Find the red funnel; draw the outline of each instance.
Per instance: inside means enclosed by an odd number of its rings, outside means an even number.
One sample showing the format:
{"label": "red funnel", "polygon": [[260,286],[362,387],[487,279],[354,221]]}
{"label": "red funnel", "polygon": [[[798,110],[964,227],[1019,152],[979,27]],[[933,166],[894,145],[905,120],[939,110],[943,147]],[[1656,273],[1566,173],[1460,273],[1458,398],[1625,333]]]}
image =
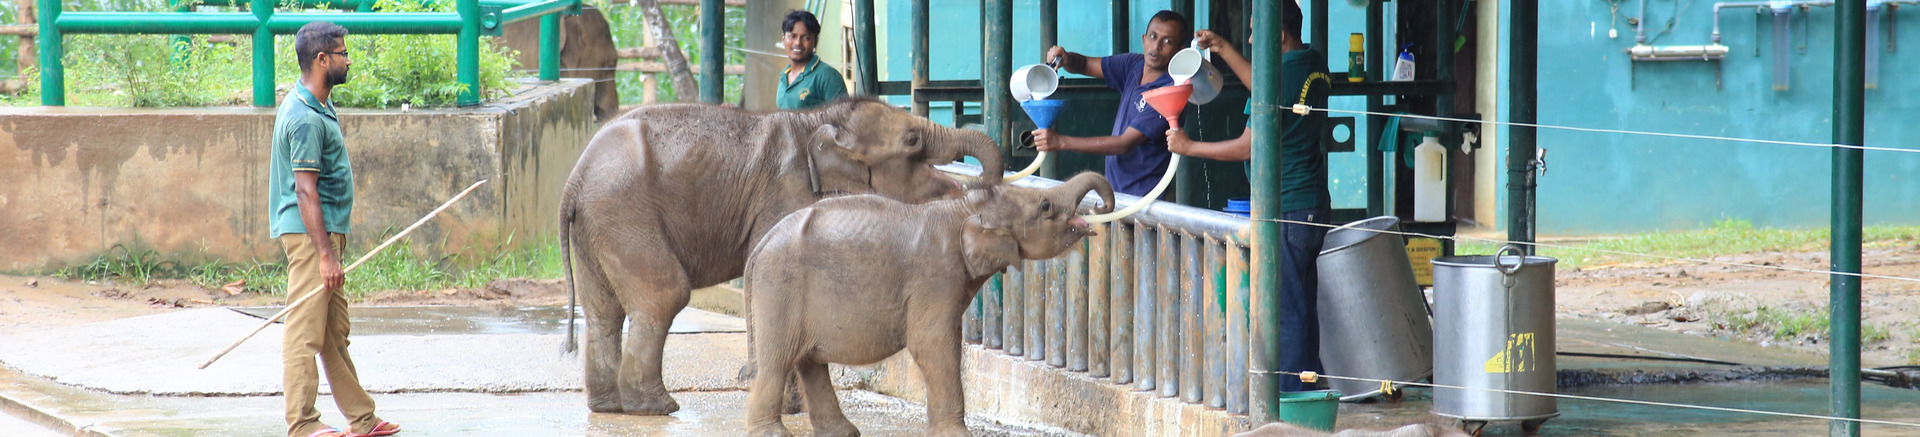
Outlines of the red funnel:
{"label": "red funnel", "polygon": [[1178,119],[1180,114],[1184,109],[1193,91],[1191,84],[1168,86],[1148,91],[1142,94],[1147,103],[1162,115],[1168,122],[1170,128],[1178,129],[1179,125]]}

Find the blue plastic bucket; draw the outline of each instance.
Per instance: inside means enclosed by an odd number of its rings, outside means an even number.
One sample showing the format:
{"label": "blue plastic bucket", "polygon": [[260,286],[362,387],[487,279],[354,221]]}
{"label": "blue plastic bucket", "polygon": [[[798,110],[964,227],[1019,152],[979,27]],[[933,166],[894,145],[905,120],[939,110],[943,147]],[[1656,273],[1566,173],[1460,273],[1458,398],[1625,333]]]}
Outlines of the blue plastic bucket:
{"label": "blue plastic bucket", "polygon": [[1227,207],[1222,210],[1225,212],[1250,217],[1250,199],[1246,198],[1238,198],[1234,199],[1229,199]]}

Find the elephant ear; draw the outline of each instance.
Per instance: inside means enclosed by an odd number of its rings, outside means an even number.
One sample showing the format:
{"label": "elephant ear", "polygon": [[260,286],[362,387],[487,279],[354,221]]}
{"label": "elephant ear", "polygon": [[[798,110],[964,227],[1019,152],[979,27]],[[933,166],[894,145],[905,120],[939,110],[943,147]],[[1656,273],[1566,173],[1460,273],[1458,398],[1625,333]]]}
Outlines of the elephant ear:
{"label": "elephant ear", "polygon": [[815,130],[809,141],[808,147],[818,156],[830,156],[865,165],[865,156],[859,151],[856,137],[853,132],[839,128],[831,124],[823,124]]}
{"label": "elephant ear", "polygon": [[[1018,242],[1010,232],[982,219],[982,215],[976,214],[967,220],[963,234],[963,255],[967,274],[973,278],[984,277],[999,272],[1021,259]],[[969,193],[970,201],[974,193]]]}

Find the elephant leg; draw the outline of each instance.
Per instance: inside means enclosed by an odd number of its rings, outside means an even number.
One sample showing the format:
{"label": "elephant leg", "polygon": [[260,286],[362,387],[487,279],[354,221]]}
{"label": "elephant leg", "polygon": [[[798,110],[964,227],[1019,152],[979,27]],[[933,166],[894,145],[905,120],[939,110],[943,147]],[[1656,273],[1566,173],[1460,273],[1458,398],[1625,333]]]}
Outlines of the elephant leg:
{"label": "elephant leg", "polygon": [[618,382],[618,370],[622,360],[620,346],[622,339],[624,311],[618,300],[614,299],[602,273],[589,257],[581,257],[580,268],[575,280],[576,291],[579,295],[585,320],[584,341],[584,379],[590,410],[594,412],[619,413],[623,411]]}
{"label": "elephant leg", "polygon": [[691,290],[683,269],[677,260],[660,248],[664,246],[657,240],[648,241],[644,238],[620,249],[618,269],[610,279],[625,312],[627,329],[618,372],[618,384],[624,413],[638,415],[667,415],[679,410],[679,406],[667,391],[662,378],[662,363],[664,347],[672,320],[689,302]]}
{"label": "elephant leg", "polygon": [[924,378],[927,394],[928,435],[939,436],[970,436],[964,421],[964,401],[961,383],[961,341],[959,337],[958,309],[947,320],[909,329],[909,349]]}
{"label": "elephant leg", "polygon": [[806,407],[816,437],[856,437],[860,435],[859,431],[846,417],[840,407],[831,379],[827,363],[810,360],[803,360],[797,365],[800,385],[804,388]]}
{"label": "elephant leg", "polygon": [[791,435],[781,420],[780,410],[782,399],[793,375],[791,364],[794,360],[790,348],[774,346],[775,339],[755,339],[751,346],[754,350],[755,376],[749,387],[746,409],[746,422],[749,436],[760,437],[783,437]]}

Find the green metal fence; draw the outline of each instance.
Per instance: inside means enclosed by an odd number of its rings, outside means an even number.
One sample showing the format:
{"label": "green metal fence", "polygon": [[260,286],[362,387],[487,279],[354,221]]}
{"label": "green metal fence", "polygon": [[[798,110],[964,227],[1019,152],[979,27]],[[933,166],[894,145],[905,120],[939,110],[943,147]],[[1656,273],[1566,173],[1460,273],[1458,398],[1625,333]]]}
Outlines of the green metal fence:
{"label": "green metal fence", "polygon": [[370,13],[374,0],[299,0],[299,6],[357,11],[353,12],[321,12],[275,13],[275,0],[204,0],[203,6],[249,6],[251,12],[62,12],[61,0],[38,0],[38,14],[42,101],[44,106],[64,106],[65,96],[62,38],[68,34],[241,34],[253,36],[253,105],[266,108],[275,105],[273,35],[291,34],[312,21],[327,21],[340,25],[354,34],[456,34],[456,77],[465,86],[457,101],[461,106],[479,103],[479,36],[498,36],[504,24],[539,17],[541,22],[539,79],[551,81],[559,78],[559,13],[579,14],[581,0],[455,0],[455,12]]}

